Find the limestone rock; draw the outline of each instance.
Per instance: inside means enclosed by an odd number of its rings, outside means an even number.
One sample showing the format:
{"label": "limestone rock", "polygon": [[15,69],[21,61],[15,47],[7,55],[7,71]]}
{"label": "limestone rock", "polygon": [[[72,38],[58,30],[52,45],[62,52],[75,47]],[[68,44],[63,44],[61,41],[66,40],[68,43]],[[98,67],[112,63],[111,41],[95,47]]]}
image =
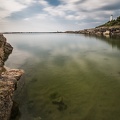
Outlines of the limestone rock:
{"label": "limestone rock", "polygon": [[105,31],[107,32],[103,32],[103,35],[110,35],[112,33],[108,30]]}
{"label": "limestone rock", "polygon": [[10,44],[6,42],[6,38],[1,34],[0,35],[0,76],[2,72],[2,68],[4,65],[5,60],[6,61],[8,57],[12,52],[13,48]]}
{"label": "limestone rock", "polygon": [[24,72],[23,70],[15,69],[11,69],[11,70],[3,72],[1,76],[0,83],[0,120],[7,120],[9,119],[11,114],[11,110],[13,105],[12,97],[14,92],[16,89],[17,83],[17,79],[18,81]]}
{"label": "limestone rock", "polygon": [[20,78],[24,72],[23,70],[15,69],[9,69],[4,67],[4,63],[8,58],[8,56],[12,53],[13,47],[8,43],[7,42],[5,37],[1,34],[0,35],[0,120],[9,120],[9,119],[11,115],[11,110],[13,105],[13,101],[12,98],[13,94],[17,87],[17,82]]}

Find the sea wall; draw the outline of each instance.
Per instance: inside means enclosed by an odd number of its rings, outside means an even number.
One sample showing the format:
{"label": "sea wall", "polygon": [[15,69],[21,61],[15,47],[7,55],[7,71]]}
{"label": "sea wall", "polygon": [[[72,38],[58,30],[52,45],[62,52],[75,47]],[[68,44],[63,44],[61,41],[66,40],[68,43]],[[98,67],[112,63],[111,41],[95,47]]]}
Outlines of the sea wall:
{"label": "sea wall", "polygon": [[11,53],[12,53],[13,48],[9,43],[8,44],[6,39],[1,33],[0,35],[0,120],[9,120],[11,115],[11,111],[13,106],[13,99],[12,101],[13,94],[17,87],[17,82],[20,78],[24,72],[23,70],[15,69],[11,69],[4,66],[5,61],[6,61]]}
{"label": "sea wall", "polygon": [[116,26],[118,27],[103,27],[95,28],[87,29],[76,31],[67,31],[64,33],[72,33],[85,34],[93,35],[104,36],[108,35],[113,36],[120,36],[120,26]]}

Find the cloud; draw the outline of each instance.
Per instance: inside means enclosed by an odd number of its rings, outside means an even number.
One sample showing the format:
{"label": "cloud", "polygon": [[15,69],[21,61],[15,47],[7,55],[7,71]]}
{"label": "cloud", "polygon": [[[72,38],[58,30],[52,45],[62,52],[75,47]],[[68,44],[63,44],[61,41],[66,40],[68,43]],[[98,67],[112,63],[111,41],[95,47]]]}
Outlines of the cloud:
{"label": "cloud", "polygon": [[36,2],[35,0],[17,0],[17,2],[18,2],[25,5],[29,5]]}
{"label": "cloud", "polygon": [[44,6],[48,6],[48,2],[44,0],[39,0],[39,3]]}
{"label": "cloud", "polygon": [[120,3],[120,1],[118,0],[113,1],[113,0],[106,1],[104,0],[68,0],[70,1],[65,0],[61,0],[61,4],[56,6],[46,6],[44,9],[44,11],[48,12],[49,14],[58,17],[56,16],[63,18],[61,19],[69,20],[74,21],[72,22],[76,21],[80,23],[86,23],[87,26],[90,22],[91,25],[91,22],[93,26],[97,24],[98,25],[108,21],[109,20],[109,16],[112,14],[116,16],[119,16],[119,14],[117,14],[120,9],[119,5]]}
{"label": "cloud", "polygon": [[[101,0],[23,0],[9,0],[11,1],[0,0],[2,1],[0,5],[0,24],[5,23],[13,23],[11,24],[15,26],[15,24],[13,21],[19,22],[20,26],[21,24],[22,26],[23,22],[27,22],[30,24],[26,24],[26,30],[31,29],[32,27],[30,28],[31,23],[35,22],[36,23],[35,27],[39,26],[37,27],[44,26],[41,28],[45,28],[48,29],[47,25],[48,26],[52,27],[52,31],[54,27],[56,31],[57,27],[58,27],[58,31],[61,27],[61,30],[65,29],[70,30],[68,29],[74,30],[87,28],[94,27],[108,21],[111,14],[113,14],[114,17],[116,17],[120,15],[120,9],[119,4],[120,6],[120,1],[118,0],[107,0],[109,1]],[[17,27],[18,29],[23,27],[19,26],[21,27]]]}
{"label": "cloud", "polygon": [[21,20],[25,18],[32,17],[34,17],[36,14],[41,13],[42,9],[42,6],[36,2],[32,4],[31,4],[25,8],[20,11],[18,11],[11,13],[11,15],[7,17],[10,19],[14,19],[12,20],[18,19],[16,20]]}
{"label": "cloud", "polygon": [[58,9],[55,7],[50,6],[43,9],[43,10],[49,14],[53,16],[57,16],[64,17],[65,16],[65,12],[63,10],[59,10],[59,7]]}
{"label": "cloud", "polygon": [[116,10],[120,9],[120,1],[118,1],[118,2],[110,4],[107,4],[98,9],[99,10],[103,10],[101,11],[108,10]]}
{"label": "cloud", "polygon": [[0,9],[0,19],[2,19],[8,16],[9,16],[14,12],[19,11],[25,8],[26,6],[22,4],[21,4],[18,2],[17,2],[14,0],[9,1],[1,0],[0,7],[1,11]]}

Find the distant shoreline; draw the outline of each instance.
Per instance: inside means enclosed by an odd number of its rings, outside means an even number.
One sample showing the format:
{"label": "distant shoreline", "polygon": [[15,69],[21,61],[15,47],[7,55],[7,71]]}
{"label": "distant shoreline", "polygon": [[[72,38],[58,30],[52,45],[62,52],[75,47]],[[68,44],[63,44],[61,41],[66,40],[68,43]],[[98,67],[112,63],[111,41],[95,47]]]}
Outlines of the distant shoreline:
{"label": "distant shoreline", "polygon": [[54,32],[3,32],[0,34],[42,34],[45,33],[43,34],[50,33],[67,33],[82,34],[92,35],[103,36],[107,36],[105,35],[114,36],[119,36],[120,38],[120,26],[115,27],[117,26],[114,26],[110,27],[99,27],[88,29],[80,30],[76,31],[72,31],[58,32],[60,31]]}
{"label": "distant shoreline", "polygon": [[63,32],[3,32],[0,34],[22,34],[35,33],[65,33]]}
{"label": "distant shoreline", "polygon": [[99,27],[88,29],[81,30],[77,31],[67,31],[64,33],[70,33],[83,34],[91,35],[102,36],[107,36],[105,35],[114,36],[119,36],[120,38],[120,26],[115,27],[117,26],[114,26],[110,27]]}

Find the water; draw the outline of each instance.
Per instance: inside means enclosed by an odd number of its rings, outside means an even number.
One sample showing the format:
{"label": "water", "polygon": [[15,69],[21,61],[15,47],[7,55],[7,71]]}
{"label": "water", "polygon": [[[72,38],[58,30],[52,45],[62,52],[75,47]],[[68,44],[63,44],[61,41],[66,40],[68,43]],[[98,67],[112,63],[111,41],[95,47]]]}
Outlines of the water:
{"label": "water", "polygon": [[92,37],[76,34],[52,34],[44,33],[42,34],[6,34],[5,36],[14,48],[13,52],[10,56],[6,64],[6,66],[13,68],[21,68],[25,70],[25,74],[21,80],[20,85],[17,92],[16,91],[15,99],[19,104],[20,111],[20,115],[15,120],[120,120],[120,70],[120,38],[111,38]]}

